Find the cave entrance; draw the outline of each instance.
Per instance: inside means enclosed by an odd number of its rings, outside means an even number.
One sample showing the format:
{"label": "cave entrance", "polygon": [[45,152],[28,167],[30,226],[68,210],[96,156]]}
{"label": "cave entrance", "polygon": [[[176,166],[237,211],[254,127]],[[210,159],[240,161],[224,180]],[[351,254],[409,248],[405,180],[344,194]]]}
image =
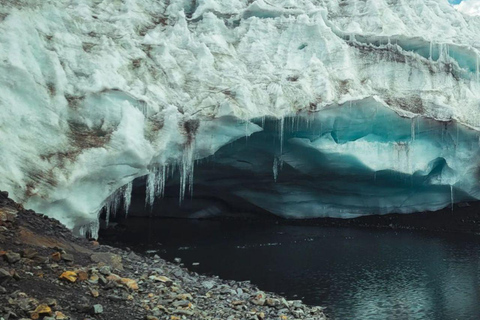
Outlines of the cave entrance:
{"label": "cave entrance", "polygon": [[146,204],[146,178],[137,179],[134,183],[131,209],[128,215],[145,216],[208,218],[219,216],[278,216],[288,218],[316,218],[321,217],[354,218],[362,215],[432,211],[447,207],[456,202],[468,201],[478,198],[477,168],[478,148],[478,133],[453,122],[441,122],[424,118],[404,118],[389,109],[372,103],[366,103],[323,110],[313,114],[276,119],[253,119],[263,130],[224,146],[211,156],[195,162],[193,193],[186,192],[185,200],[179,200],[180,181],[179,170],[172,166],[168,167],[163,197],[156,198],[152,206]]}

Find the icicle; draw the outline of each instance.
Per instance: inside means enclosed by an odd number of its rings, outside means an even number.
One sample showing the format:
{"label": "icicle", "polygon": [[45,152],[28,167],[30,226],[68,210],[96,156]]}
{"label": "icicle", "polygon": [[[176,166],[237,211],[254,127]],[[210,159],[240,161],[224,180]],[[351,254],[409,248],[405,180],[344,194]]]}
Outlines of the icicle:
{"label": "icicle", "polygon": [[450,185],[450,192],[451,208],[452,213],[454,210],[454,200],[453,187],[454,186]]}
{"label": "icicle", "polygon": [[123,196],[123,201],[125,213],[127,216],[131,203],[131,198],[133,186],[133,182],[131,181],[124,187]]}
{"label": "icicle", "polygon": [[162,166],[161,169],[157,168],[154,191],[155,198],[162,197],[164,196],[166,179],[167,175],[167,166]]}
{"label": "icicle", "polygon": [[145,206],[147,206],[148,205],[152,210],[154,202],[155,198],[155,180],[156,176],[155,172],[152,172],[147,175],[146,187],[146,191]]}
{"label": "icicle", "polygon": [[273,166],[273,175],[275,183],[277,181],[278,173],[278,166],[279,168],[278,158],[276,157],[274,157]]}
{"label": "icicle", "polygon": [[180,188],[179,203],[181,204],[185,197],[187,186],[189,189],[190,194],[193,194],[193,184],[194,162],[194,147],[190,145],[185,148],[180,166]]}
{"label": "icicle", "polygon": [[411,140],[412,142],[415,141],[415,126],[416,118],[412,118],[411,125]]}
{"label": "icicle", "polygon": [[280,134],[280,155],[284,154],[283,153],[284,134],[284,125],[285,119],[283,116],[280,121],[279,136]]}

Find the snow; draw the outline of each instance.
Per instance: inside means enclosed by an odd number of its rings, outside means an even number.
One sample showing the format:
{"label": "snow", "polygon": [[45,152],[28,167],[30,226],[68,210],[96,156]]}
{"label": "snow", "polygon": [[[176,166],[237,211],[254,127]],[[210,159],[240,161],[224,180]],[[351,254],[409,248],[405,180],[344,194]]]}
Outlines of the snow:
{"label": "snow", "polygon": [[[129,184],[137,177],[153,174],[153,196],[161,194],[163,182],[159,174],[166,166],[181,170],[180,199],[189,192],[194,178],[194,161],[211,155],[224,145],[263,129],[250,119],[268,116],[279,118],[305,111],[317,111],[370,97],[404,117],[420,116],[445,121],[454,120],[477,131],[480,127],[480,84],[479,80],[480,18],[463,14],[445,0],[370,0],[364,1],[310,0],[246,1],[199,0],[194,2],[174,0],[168,2],[148,0],[108,1],[78,0],[17,0],[4,3],[0,8],[0,186],[27,207],[48,213],[70,227],[84,230],[96,225],[98,214],[120,190],[130,190]],[[380,169],[386,158],[382,156],[374,163],[361,154],[377,146],[382,154],[389,154],[392,146],[384,143],[375,146],[365,137],[359,141],[347,143],[340,152],[353,155],[374,169]],[[423,168],[426,160],[419,156],[420,163],[398,169],[404,173]],[[475,1],[467,0],[457,8],[474,8]],[[422,149],[420,141],[411,147]]]}
{"label": "snow", "polygon": [[465,0],[463,1],[454,7],[459,11],[462,12],[468,15],[475,16],[479,16],[480,14],[480,1],[478,0]]}

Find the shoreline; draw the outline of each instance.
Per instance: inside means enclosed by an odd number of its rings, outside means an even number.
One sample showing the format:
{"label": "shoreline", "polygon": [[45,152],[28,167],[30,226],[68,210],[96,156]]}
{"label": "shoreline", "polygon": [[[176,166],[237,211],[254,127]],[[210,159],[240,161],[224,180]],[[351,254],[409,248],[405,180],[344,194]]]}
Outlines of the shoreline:
{"label": "shoreline", "polygon": [[0,199],[0,319],[42,319],[46,320],[87,319],[145,319],[149,320],[162,319],[176,320],[185,319],[257,319],[298,319],[321,320],[326,318],[322,307],[308,306],[297,300],[288,301],[279,295],[263,291],[249,282],[240,282],[201,275],[164,260],[158,256],[150,257],[139,255],[130,250],[121,249],[74,237],[71,232],[55,220],[28,210],[8,198],[8,193],[2,192]]}

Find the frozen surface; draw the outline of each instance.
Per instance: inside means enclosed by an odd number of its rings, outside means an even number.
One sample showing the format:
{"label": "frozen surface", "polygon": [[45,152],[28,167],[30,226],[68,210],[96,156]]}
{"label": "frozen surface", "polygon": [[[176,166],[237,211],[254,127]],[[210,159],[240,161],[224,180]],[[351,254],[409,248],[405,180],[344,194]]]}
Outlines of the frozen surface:
{"label": "frozen surface", "polygon": [[[464,14],[443,0],[413,0],[403,1],[377,0],[226,1],[212,0],[182,1],[130,0],[126,1],[78,0],[18,0],[1,2],[0,11],[0,185],[0,189],[9,191],[15,199],[36,210],[48,212],[71,228],[97,228],[97,216],[102,207],[115,207],[119,197],[128,203],[128,184],[137,177],[151,175],[152,198],[161,194],[163,167],[176,168],[180,173],[180,199],[188,193],[195,178],[193,162],[211,155],[222,146],[263,129],[251,119],[267,116],[280,119],[296,113],[312,112],[352,103],[352,109],[367,98],[405,117],[425,117],[443,121],[454,120],[461,130],[480,128],[480,39],[480,18]],[[300,140],[296,143],[313,152],[320,149],[355,158],[371,170],[388,170],[393,146],[372,134],[337,146],[328,135],[316,140]],[[394,170],[408,175],[425,169],[439,149],[435,144],[415,140],[411,146],[409,164],[401,151]],[[477,197],[469,179],[454,180],[463,175],[456,173],[449,183]],[[469,158],[473,166],[476,158]]]}

